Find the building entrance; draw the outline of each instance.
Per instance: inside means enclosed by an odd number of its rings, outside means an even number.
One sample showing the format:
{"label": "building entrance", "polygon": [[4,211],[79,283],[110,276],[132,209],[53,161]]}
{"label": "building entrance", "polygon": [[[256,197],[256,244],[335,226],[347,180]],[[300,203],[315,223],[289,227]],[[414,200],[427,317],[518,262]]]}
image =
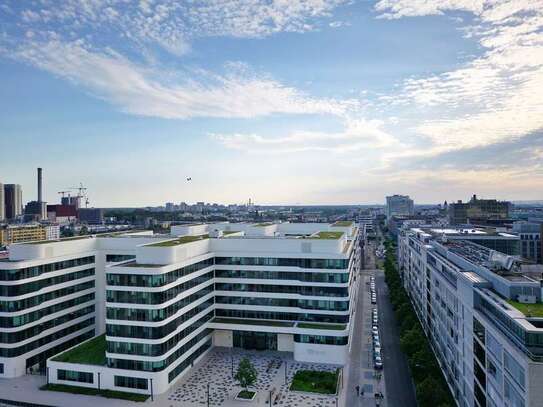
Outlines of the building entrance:
{"label": "building entrance", "polygon": [[271,333],[257,332],[237,331],[233,331],[233,346],[236,347],[249,350],[277,350],[277,334]]}

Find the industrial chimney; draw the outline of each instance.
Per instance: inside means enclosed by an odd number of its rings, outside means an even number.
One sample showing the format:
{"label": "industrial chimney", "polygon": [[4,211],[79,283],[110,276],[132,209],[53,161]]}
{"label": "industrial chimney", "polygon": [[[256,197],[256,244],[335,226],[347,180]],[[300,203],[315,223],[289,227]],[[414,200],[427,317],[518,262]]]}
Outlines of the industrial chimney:
{"label": "industrial chimney", "polygon": [[42,201],[42,168],[37,168],[37,173],[38,191],[38,202],[41,203]]}

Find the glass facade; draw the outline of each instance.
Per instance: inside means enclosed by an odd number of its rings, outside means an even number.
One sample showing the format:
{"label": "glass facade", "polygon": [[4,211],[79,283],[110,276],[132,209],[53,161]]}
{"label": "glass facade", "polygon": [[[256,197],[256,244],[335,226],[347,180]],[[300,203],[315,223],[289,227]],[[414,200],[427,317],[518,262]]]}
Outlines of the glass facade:
{"label": "glass facade", "polygon": [[107,284],[113,286],[125,286],[148,287],[158,287],[172,283],[180,278],[211,266],[214,264],[213,258],[211,258],[163,274],[157,275],[145,275],[123,274],[107,273]]}
{"label": "glass facade", "polygon": [[57,372],[57,379],[60,380],[79,382],[84,383],[88,383],[92,384],[94,381],[94,377],[93,373],[59,369]]}
{"label": "glass facade", "polygon": [[314,272],[289,272],[277,271],[255,270],[215,270],[215,277],[220,278],[232,278],[239,279],[243,278],[250,279],[265,279],[286,280],[290,280],[306,282],[331,283],[348,283],[349,279],[349,273],[336,273]]}
{"label": "glass facade", "polygon": [[247,257],[215,257],[215,264],[220,265],[236,265],[259,266],[273,266],[292,267],[309,268],[332,269],[347,269],[349,260],[347,259],[325,259],[303,258],[291,258]]}
{"label": "glass facade", "polygon": [[296,334],[298,335],[294,335],[294,341],[298,343],[318,344],[327,345],[347,345],[348,341],[348,336],[342,337],[325,336],[317,335],[300,335]]}
{"label": "glass facade", "polygon": [[140,378],[124,376],[117,376],[117,374],[114,378],[114,385],[118,387],[123,387],[144,390],[148,390],[148,384],[149,380],[145,378]]}
{"label": "glass facade", "polygon": [[209,340],[203,344],[194,352],[187,358],[180,363],[173,369],[169,372],[168,377],[168,381],[171,382],[182,372],[188,367],[199,357],[212,346],[212,340]]}
{"label": "glass facade", "polygon": [[88,256],[86,257],[78,258],[36,266],[9,270],[0,270],[0,281],[12,281],[29,278],[36,277],[47,272],[51,272],[93,263],[95,262],[95,256]]}
{"label": "glass facade", "polygon": [[216,309],[215,313],[217,317],[245,318],[252,319],[276,320],[289,321],[306,321],[313,322],[336,323],[349,323],[349,315],[337,315],[315,314],[291,313],[260,311],[236,310],[220,309]]}
{"label": "glass facade", "polygon": [[213,286],[209,286],[193,294],[182,299],[174,304],[161,309],[148,309],[126,308],[121,308],[107,307],[107,318],[110,319],[124,320],[143,321],[161,321],[175,314],[180,310],[197,300],[209,294],[213,293]]}
{"label": "glass facade", "polygon": [[313,287],[309,286],[287,285],[276,285],[254,284],[224,283],[216,283],[214,288],[218,291],[231,291],[254,292],[279,293],[304,295],[309,296],[320,296],[343,297],[348,297],[349,287],[327,287],[317,286]]}
{"label": "glass facade", "polygon": [[349,307],[349,301],[308,300],[291,299],[271,298],[249,297],[240,297],[218,296],[214,298],[217,304],[227,304],[250,305],[267,306],[290,307],[319,310],[344,311],[348,311]]}
{"label": "glass facade", "polygon": [[75,280],[92,276],[96,273],[94,268],[84,270],[57,276],[23,284],[11,285],[8,286],[4,285],[0,285],[0,296],[18,296],[28,294],[42,289],[51,286]]}
{"label": "glass facade", "polygon": [[209,272],[164,291],[158,292],[125,291],[107,290],[107,301],[111,302],[145,304],[160,304],[173,299],[183,292],[213,279],[213,272]]}
{"label": "glass facade", "polygon": [[89,289],[94,288],[95,284],[95,280],[71,286],[43,294],[21,300],[11,301],[0,301],[0,312],[14,312],[41,305],[42,303],[72,294]]}

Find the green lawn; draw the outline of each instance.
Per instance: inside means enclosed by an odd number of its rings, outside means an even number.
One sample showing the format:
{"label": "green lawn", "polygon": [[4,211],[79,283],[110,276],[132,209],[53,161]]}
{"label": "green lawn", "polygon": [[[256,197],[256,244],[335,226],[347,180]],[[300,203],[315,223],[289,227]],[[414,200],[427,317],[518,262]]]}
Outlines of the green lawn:
{"label": "green lawn", "polygon": [[311,323],[299,322],[297,325],[298,328],[311,329],[317,329],[338,330],[345,330],[346,326],[345,324],[333,324],[315,323]]}
{"label": "green lawn", "polygon": [[344,233],[345,232],[337,232],[321,231],[314,234],[309,237],[311,239],[331,239],[336,240],[340,238],[341,238]]}
{"label": "green lawn", "polygon": [[522,303],[515,301],[511,300],[507,300],[508,303],[523,313],[528,317],[543,317],[543,303],[538,303],[532,304]]}
{"label": "green lawn", "polygon": [[102,366],[106,364],[106,340],[105,334],[83,343],[78,346],[59,355],[52,359],[53,361],[70,363],[74,363],[96,365],[100,365]]}
{"label": "green lawn", "polygon": [[348,227],[352,225],[353,223],[353,221],[338,221],[334,223],[333,222],[332,226],[343,227]]}
{"label": "green lawn", "polygon": [[187,236],[180,237],[174,240],[170,240],[152,244],[145,246],[148,247],[170,247],[197,241],[202,240],[209,238],[209,234],[203,234],[205,235]]}
{"label": "green lawn", "polygon": [[[39,388],[41,390],[56,391],[60,392],[64,392],[74,394],[78,394],[94,396],[99,396],[107,398],[112,398],[125,400],[137,402],[142,402],[146,401],[149,397],[149,395],[140,394],[125,392],[116,391],[110,390],[99,390],[95,388],[90,388],[75,386],[60,384],[47,384]],[[98,406],[101,403],[97,402]]]}
{"label": "green lawn", "polygon": [[238,393],[237,397],[240,398],[248,400],[250,400],[254,397],[255,393],[254,391],[243,390]]}
{"label": "green lawn", "polygon": [[238,233],[241,231],[223,231],[223,235],[229,235],[231,234]]}
{"label": "green lawn", "polygon": [[300,391],[317,393],[322,394],[336,394],[337,390],[338,375],[338,371],[334,372],[317,371],[307,370],[298,370],[294,376],[290,388],[291,391]]}
{"label": "green lawn", "polygon": [[264,227],[273,225],[274,224],[269,222],[265,222],[263,223],[259,223],[252,225],[255,227]]}
{"label": "green lawn", "polygon": [[215,323],[232,324],[260,325],[264,325],[283,327],[290,327],[294,326],[294,322],[285,321],[265,320],[250,319],[234,318],[214,318],[211,322]]}

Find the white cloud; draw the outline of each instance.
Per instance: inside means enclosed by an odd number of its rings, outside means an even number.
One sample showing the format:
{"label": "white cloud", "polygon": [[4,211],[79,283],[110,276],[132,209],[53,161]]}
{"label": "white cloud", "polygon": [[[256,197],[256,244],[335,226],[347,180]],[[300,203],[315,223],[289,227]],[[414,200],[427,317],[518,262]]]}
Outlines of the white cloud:
{"label": "white cloud", "polygon": [[80,40],[69,43],[54,40],[43,42],[28,40],[9,55],[24,61],[84,87],[94,94],[118,106],[124,111],[133,114],[166,118],[217,117],[236,118],[246,118],[277,113],[296,114],[329,114],[341,116],[357,106],[357,102],[353,100],[318,99],[307,96],[298,90],[284,85],[272,79],[260,76],[244,71],[240,73],[235,71],[222,75],[216,75],[203,71],[187,73],[185,77],[168,72],[135,64],[114,51],[102,52],[93,51],[85,42]]}
{"label": "white cloud", "polygon": [[447,11],[466,11],[474,14],[478,25],[466,28],[469,38],[477,38],[483,49],[483,54],[473,59],[458,69],[441,74],[409,79],[404,82],[403,90],[393,103],[405,105],[414,104],[429,113],[425,117],[421,109],[422,122],[414,128],[417,133],[429,139],[432,144],[426,151],[433,153],[489,145],[506,140],[519,138],[543,128],[543,93],[535,90],[543,88],[543,0],[506,0],[499,2],[487,0],[450,0],[438,1],[416,0],[382,0],[375,7],[382,18],[397,18],[441,14]]}
{"label": "white cloud", "polygon": [[375,149],[388,147],[397,144],[397,140],[383,129],[383,122],[376,120],[354,119],[346,119],[344,129],[340,132],[331,133],[302,131],[293,132],[285,136],[273,137],[264,137],[254,134],[215,134],[211,136],[228,148],[239,150],[250,153],[262,153],[266,154],[291,153],[317,151],[344,153],[370,149]]}

